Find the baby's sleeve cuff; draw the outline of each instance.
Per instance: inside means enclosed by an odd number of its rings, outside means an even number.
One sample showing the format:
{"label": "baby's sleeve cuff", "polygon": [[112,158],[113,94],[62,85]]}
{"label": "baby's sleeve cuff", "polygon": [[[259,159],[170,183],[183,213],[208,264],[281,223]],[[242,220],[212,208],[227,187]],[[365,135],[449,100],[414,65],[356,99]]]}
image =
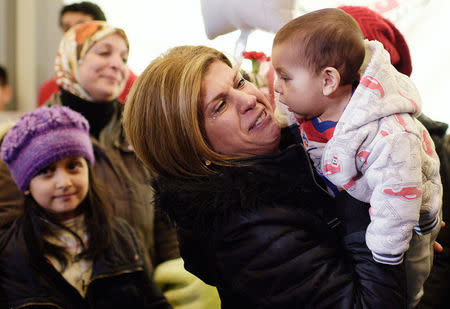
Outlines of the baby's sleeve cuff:
{"label": "baby's sleeve cuff", "polygon": [[391,265],[397,265],[402,263],[403,261],[403,256],[404,254],[402,253],[398,255],[379,254],[374,252],[372,252],[373,259],[377,262],[379,263]]}

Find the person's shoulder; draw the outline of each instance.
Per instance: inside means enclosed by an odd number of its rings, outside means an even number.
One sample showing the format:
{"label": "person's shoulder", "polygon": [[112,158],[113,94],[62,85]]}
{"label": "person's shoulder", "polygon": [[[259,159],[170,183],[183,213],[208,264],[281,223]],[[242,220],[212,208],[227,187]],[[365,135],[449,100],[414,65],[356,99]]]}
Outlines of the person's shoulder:
{"label": "person's shoulder", "polygon": [[41,84],[39,88],[38,95],[38,101],[37,105],[40,106],[45,104],[54,94],[59,92],[58,86],[54,77],[48,79]]}
{"label": "person's shoulder", "polygon": [[0,113],[0,143],[6,134],[14,125],[20,118],[23,114],[23,112],[15,111],[4,111]]}
{"label": "person's shoulder", "polygon": [[118,237],[124,239],[128,241],[132,241],[134,243],[137,239],[135,230],[133,228],[126,220],[122,218],[117,216],[113,216],[111,222],[111,226],[112,230],[115,235],[116,239]]}
{"label": "person's shoulder", "polygon": [[447,123],[442,122],[433,120],[422,113],[421,115],[416,118],[424,125],[424,126],[433,138],[434,137],[442,137],[446,135],[447,130],[449,126]]}
{"label": "person's shoulder", "polygon": [[63,105],[61,99],[60,93],[59,92],[55,92],[51,94],[40,106],[50,106],[48,107],[55,105]]}
{"label": "person's shoulder", "polygon": [[17,218],[7,224],[3,224],[0,228],[0,251],[2,256],[6,248],[8,251],[18,249],[19,245],[25,244],[24,242],[22,230],[23,226],[21,218]]}
{"label": "person's shoulder", "polygon": [[52,77],[50,78],[49,78],[42,83],[39,88],[42,89],[50,89],[57,88],[56,78]]}
{"label": "person's shoulder", "polygon": [[128,78],[128,82],[134,82],[138,77],[139,76],[135,74],[131,69],[132,68],[128,68],[129,75]]}
{"label": "person's shoulder", "polygon": [[6,122],[4,123],[0,123],[0,145],[1,143],[1,142],[9,130],[13,127],[14,123],[15,122]]}
{"label": "person's shoulder", "polygon": [[298,123],[293,123],[281,129],[281,133],[280,148],[282,149],[287,147],[291,145],[295,145],[302,144],[302,140],[300,131],[300,127]]}
{"label": "person's shoulder", "polygon": [[142,247],[134,229],[126,220],[122,218],[117,216],[113,216],[111,221],[112,241],[110,248],[112,250],[123,257],[127,256],[129,260],[133,260],[137,263],[136,255],[141,255],[142,251]]}
{"label": "person's shoulder", "polygon": [[115,229],[119,231],[132,230],[132,228],[128,222],[123,218],[117,216],[113,216],[111,220],[112,226]]}

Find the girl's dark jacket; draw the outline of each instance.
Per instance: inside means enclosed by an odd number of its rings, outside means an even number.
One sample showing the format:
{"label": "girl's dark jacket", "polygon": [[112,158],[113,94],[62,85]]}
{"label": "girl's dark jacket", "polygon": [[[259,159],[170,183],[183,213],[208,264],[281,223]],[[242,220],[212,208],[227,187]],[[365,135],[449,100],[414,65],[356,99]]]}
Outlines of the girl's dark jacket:
{"label": "girl's dark jacket", "polygon": [[157,195],[157,204],[177,226],[181,254],[185,263],[185,268],[209,284],[217,286],[222,302],[222,308],[316,308],[405,308],[405,275],[403,265],[391,266],[374,262],[371,253],[365,245],[365,229],[369,222],[368,205],[355,200],[344,192],[333,199],[320,187],[303,147],[298,142],[298,127],[292,127],[282,130],[282,153],[275,155],[255,157],[237,162],[240,166],[217,168],[218,174],[208,177],[175,181],[160,179],[154,182]]}
{"label": "girl's dark jacket", "polygon": [[6,233],[1,236],[0,243],[0,308],[104,308],[140,308],[163,309],[171,308],[152,280],[148,268],[144,262],[143,255],[133,230],[123,219],[115,217],[112,223],[112,244],[105,249],[103,255],[94,260],[91,280],[88,284],[86,296],[84,299],[75,288],[67,282],[57,270],[47,262],[46,258],[37,252],[30,237],[25,231],[24,226],[25,221],[21,218],[17,219]]}

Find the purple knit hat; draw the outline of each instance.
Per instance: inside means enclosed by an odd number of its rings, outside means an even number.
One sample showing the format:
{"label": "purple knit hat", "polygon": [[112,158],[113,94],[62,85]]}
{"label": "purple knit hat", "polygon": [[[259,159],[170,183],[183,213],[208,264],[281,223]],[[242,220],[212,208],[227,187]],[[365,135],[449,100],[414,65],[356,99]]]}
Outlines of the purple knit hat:
{"label": "purple knit hat", "polygon": [[22,192],[27,189],[32,178],[41,170],[50,164],[54,162],[69,156],[81,156],[87,159],[94,166],[95,160],[92,145],[89,134],[89,125],[86,119],[80,114],[66,107],[55,105],[50,107],[45,106],[23,115],[20,119],[8,132],[4,138],[1,148],[1,158],[8,166],[15,181]]}

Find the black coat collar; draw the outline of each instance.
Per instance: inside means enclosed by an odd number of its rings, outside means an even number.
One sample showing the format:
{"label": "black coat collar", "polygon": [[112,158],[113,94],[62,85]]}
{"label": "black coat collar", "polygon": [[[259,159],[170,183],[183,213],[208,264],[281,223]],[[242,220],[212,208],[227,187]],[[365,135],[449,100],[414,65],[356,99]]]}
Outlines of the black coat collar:
{"label": "black coat collar", "polygon": [[[318,194],[326,195],[318,186],[311,164],[302,144],[299,144],[298,126],[286,128],[282,133],[282,150],[279,154],[273,155],[258,156],[248,159],[236,161],[239,166],[225,167],[217,167],[218,174],[205,177],[177,180],[169,180],[159,179],[152,181],[155,191],[156,207],[168,215],[171,220],[180,228],[208,233],[210,229],[233,213],[251,211],[263,205],[274,205],[275,208],[280,203],[294,207],[299,204],[306,205],[314,205]],[[307,199],[312,200],[308,204]]]}

